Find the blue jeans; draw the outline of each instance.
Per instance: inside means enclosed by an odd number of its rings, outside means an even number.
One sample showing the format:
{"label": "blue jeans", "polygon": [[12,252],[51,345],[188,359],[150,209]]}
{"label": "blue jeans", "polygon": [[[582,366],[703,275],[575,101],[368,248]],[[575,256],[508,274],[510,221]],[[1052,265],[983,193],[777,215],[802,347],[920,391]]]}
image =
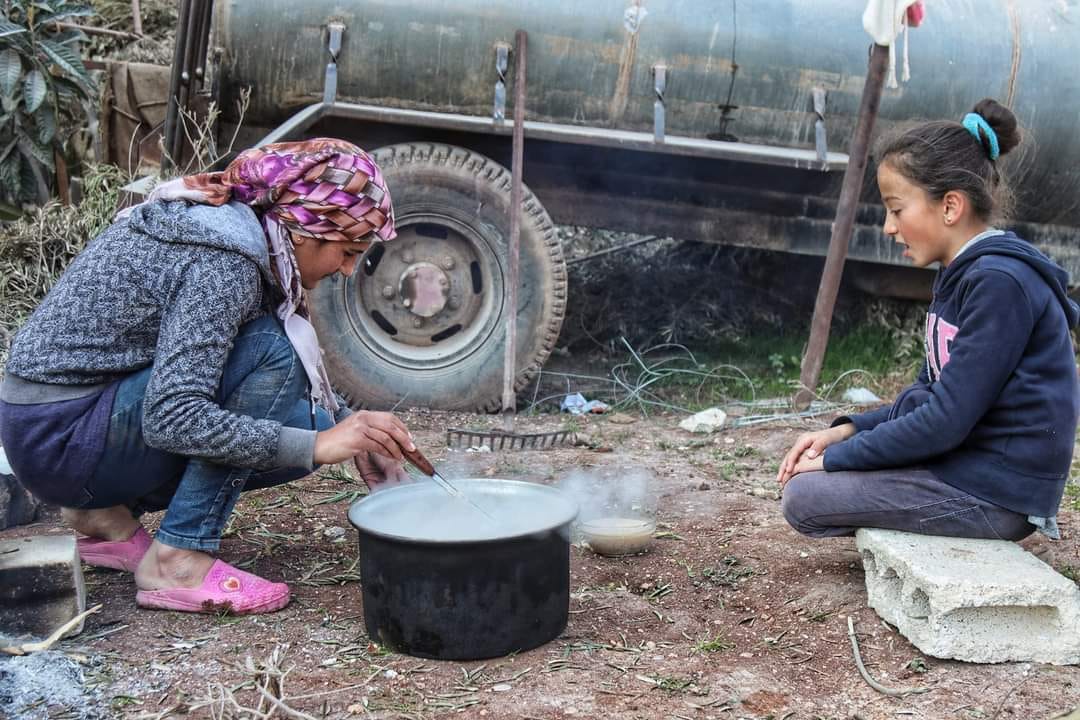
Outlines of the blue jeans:
{"label": "blue jeans", "polygon": [[782,510],[788,523],[800,533],[813,537],[829,537],[851,535],[860,527],[891,529],[922,534],[969,538],[1020,540],[1036,530],[1023,515],[970,495],[940,480],[929,471],[920,467],[872,471],[811,472],[794,475],[783,490]]}
{"label": "blue jeans", "polygon": [[[226,466],[157,450],[147,445],[142,434],[143,401],[152,369],[148,368],[121,380],[113,403],[105,451],[86,487],[93,500],[83,507],[98,508],[127,504],[137,516],[146,511],[167,510],[155,538],[169,546],[211,552],[219,547],[221,534],[241,492],[283,484],[307,475],[307,471],[288,468],[259,472],[251,469]],[[260,419],[269,419],[300,429],[326,430],[335,423],[322,407],[312,413],[307,377],[300,361],[276,318],[267,316],[241,326],[225,365],[216,399],[220,406],[234,413]]]}

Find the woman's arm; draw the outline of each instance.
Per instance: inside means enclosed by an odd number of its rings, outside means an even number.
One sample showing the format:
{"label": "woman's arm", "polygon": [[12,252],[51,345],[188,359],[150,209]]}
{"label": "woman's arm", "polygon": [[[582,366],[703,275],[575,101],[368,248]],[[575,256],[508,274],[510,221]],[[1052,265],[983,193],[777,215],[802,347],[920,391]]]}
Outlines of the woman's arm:
{"label": "woman's arm", "polygon": [[234,414],[221,407],[216,399],[226,364],[242,320],[252,314],[261,302],[261,279],[257,265],[235,253],[201,248],[199,261],[189,268],[164,305],[151,378],[148,383],[144,405],[143,430],[145,441],[156,449],[233,466],[259,469],[312,466],[315,432],[283,427],[280,422]]}

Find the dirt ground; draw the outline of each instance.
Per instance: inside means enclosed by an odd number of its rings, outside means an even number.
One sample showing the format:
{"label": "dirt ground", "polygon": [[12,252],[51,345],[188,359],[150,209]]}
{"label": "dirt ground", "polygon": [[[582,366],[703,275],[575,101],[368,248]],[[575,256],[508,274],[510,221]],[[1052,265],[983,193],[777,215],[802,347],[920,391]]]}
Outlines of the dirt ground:
{"label": "dirt ground", "polygon": [[[799,718],[1048,718],[1080,704],[1080,668],[1025,663],[978,665],[925,657],[867,607],[862,564],[850,538],[812,542],[788,528],[771,493],[777,459],[798,433],[822,420],[734,429],[703,438],[678,430],[676,416],[619,414],[573,421],[601,447],[570,446],[544,451],[466,453],[445,448],[444,428],[495,425],[493,418],[421,411],[403,413],[419,443],[450,477],[501,477],[553,484],[580,468],[645,467],[654,475],[660,527],[647,554],[608,559],[572,545],[570,621],[564,633],[547,645],[509,657],[479,662],[436,662],[391,653],[370,642],[363,624],[355,531],[347,524],[346,509],[362,488],[332,473],[244,496],[223,543],[222,558],[267,577],[291,583],[293,603],[274,615],[234,618],[136,610],[131,575],[86,568],[89,602],[104,604],[80,637],[60,644],[53,657],[78,663],[85,678],[80,705],[71,708],[48,694],[8,710],[15,717],[259,717],[253,679],[272,669],[289,670],[279,684],[289,710],[279,707],[274,717],[357,717],[568,718],[573,717],[795,720]],[[928,690],[901,698],[878,694],[859,677],[847,635],[847,617],[854,618],[863,657],[871,674],[884,685]],[[1063,541],[1052,546],[1053,565],[1080,567],[1077,512],[1062,509]],[[518,430],[554,430],[567,424],[567,415],[518,419]],[[63,531],[54,520],[0,533],[0,538]]]}

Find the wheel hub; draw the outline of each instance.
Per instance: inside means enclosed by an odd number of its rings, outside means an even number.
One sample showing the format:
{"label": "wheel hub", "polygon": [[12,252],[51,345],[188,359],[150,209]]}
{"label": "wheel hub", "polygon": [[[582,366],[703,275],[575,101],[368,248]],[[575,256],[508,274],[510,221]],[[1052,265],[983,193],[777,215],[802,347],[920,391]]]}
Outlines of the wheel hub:
{"label": "wheel hub", "polygon": [[406,268],[400,275],[398,292],[403,306],[409,310],[412,314],[421,318],[429,318],[439,313],[447,305],[450,291],[450,278],[437,266],[428,262],[416,262]]}

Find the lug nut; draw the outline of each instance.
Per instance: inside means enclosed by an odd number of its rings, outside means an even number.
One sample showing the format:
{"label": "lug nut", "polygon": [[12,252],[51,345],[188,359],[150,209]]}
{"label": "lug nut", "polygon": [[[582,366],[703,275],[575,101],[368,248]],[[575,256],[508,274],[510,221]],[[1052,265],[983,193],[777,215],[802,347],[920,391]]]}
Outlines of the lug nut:
{"label": "lug nut", "polygon": [[457,298],[450,298],[447,303],[447,308],[451,310],[456,310],[461,306]]}
{"label": "lug nut", "polygon": [[402,255],[403,262],[410,264],[414,262],[414,254],[410,251],[405,251]]}
{"label": "lug nut", "polygon": [[414,328],[418,328],[422,327],[423,323],[422,319],[418,317],[417,317],[413,319],[413,326]]}
{"label": "lug nut", "polygon": [[403,301],[403,305],[407,308],[411,307],[412,303],[411,299],[407,298],[406,297]]}
{"label": "lug nut", "polygon": [[446,256],[442,259],[441,266],[444,270],[452,270],[455,264],[453,258],[449,256]]}
{"label": "lug nut", "polygon": [[386,299],[392,299],[394,296],[394,288],[388,285],[382,288],[382,296]]}

